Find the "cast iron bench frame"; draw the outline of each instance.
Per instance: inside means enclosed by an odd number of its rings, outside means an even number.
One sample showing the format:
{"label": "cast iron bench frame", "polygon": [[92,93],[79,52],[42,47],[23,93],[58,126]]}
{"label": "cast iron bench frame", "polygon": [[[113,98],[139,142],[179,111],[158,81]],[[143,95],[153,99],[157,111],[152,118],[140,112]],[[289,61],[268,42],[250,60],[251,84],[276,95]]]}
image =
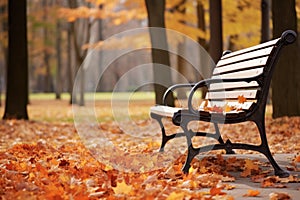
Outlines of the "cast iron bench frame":
{"label": "cast iron bench frame", "polygon": [[[163,106],[158,105],[151,108],[150,115],[152,118],[157,120],[161,128],[162,136],[162,141],[160,151],[164,151],[164,147],[168,141],[176,137],[180,137],[185,136],[187,141],[188,148],[188,152],[185,163],[182,169],[183,173],[188,173],[191,162],[196,155],[202,152],[206,152],[212,150],[225,150],[228,155],[234,153],[233,149],[240,149],[257,151],[265,155],[273,167],[276,175],[280,177],[285,177],[289,176],[289,173],[281,168],[274,159],[270,151],[268,144],[265,127],[265,114],[267,99],[273,73],[282,48],[287,45],[292,44],[296,39],[297,35],[293,30],[288,30],[282,33],[280,38],[248,48],[234,52],[225,51],[218,63],[231,57],[240,56],[239,61],[242,54],[246,54],[250,52],[259,53],[259,51],[267,48],[271,46],[272,50],[268,56],[266,63],[263,67],[263,72],[257,76],[253,76],[240,78],[218,78],[214,77],[192,84],[177,84],[168,88],[163,97]],[[200,88],[205,87],[209,88],[210,84],[237,82],[249,83],[255,81],[258,85],[259,90],[256,95],[256,101],[250,109],[236,114],[229,114],[201,111],[193,107],[192,102],[195,92]],[[259,131],[261,142],[261,144],[257,145],[242,143],[233,143],[228,139],[225,143],[221,135],[218,124],[233,124],[247,121],[251,121],[255,123]],[[168,95],[175,90],[183,87],[191,87],[188,99],[188,108],[176,108],[170,107],[165,104],[165,100]],[[188,124],[192,121],[200,121],[214,123],[215,133],[199,132],[192,131],[188,128]],[[215,138],[219,142],[216,144],[203,146],[195,149],[192,143],[192,138],[195,136],[201,136]],[[165,117],[171,117],[173,124],[182,128],[183,132],[167,135],[162,120]],[[156,112],[160,109],[163,112]]]}

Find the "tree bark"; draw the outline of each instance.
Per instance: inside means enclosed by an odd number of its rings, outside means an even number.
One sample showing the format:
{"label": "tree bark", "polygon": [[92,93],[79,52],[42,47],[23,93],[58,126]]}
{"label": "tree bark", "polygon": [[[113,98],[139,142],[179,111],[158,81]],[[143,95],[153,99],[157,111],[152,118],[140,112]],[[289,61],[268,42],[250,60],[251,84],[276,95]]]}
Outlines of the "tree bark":
{"label": "tree bark", "polygon": [[72,104],[72,103],[76,103],[76,99],[75,97],[75,102],[73,102],[73,90],[74,78],[74,74],[72,68],[72,35],[70,26],[72,25],[68,24],[67,33],[67,65],[68,83],[68,90],[70,97],[69,103]]}
{"label": "tree bark", "polygon": [[261,11],[262,15],[261,20],[261,43],[268,41],[270,38],[270,0],[261,0]]}
{"label": "tree bark", "polygon": [[[82,20],[75,22],[70,23],[71,33],[73,37],[73,42],[75,53],[76,61],[77,69],[76,67],[76,72],[80,72],[80,83],[79,90],[80,94],[79,105],[84,107],[85,103],[84,97],[85,83],[85,73],[84,69],[79,70],[81,65],[85,59],[87,55],[88,51],[88,49],[86,49],[82,50],[82,46],[89,43],[90,42],[91,32],[92,25],[96,22],[96,18],[91,21],[91,19],[82,19]],[[77,1],[75,0],[69,0],[69,7],[72,8],[77,8],[78,6]],[[90,3],[87,3],[88,8],[90,5]],[[76,95],[73,94],[73,97],[76,98]],[[75,103],[72,99],[71,103]]]}
{"label": "tree bark", "polygon": [[62,86],[61,73],[62,64],[61,55],[61,44],[62,40],[61,35],[61,27],[60,22],[61,21],[57,20],[56,25],[56,59],[57,63],[56,76],[56,89],[55,91],[56,95],[56,99],[61,99]]}
{"label": "tree bark", "polygon": [[[0,108],[2,105],[2,91],[4,90],[5,86],[4,82],[6,82],[5,74],[6,74],[5,66],[7,62],[8,58],[7,51],[8,53],[7,47],[3,47],[2,49],[3,55],[4,53],[3,58],[3,64],[4,65],[0,66]],[[3,84],[2,82],[3,80]]]}
{"label": "tree bark", "polygon": [[[200,1],[199,1],[197,3],[197,24],[198,28],[204,32],[206,32],[205,14],[204,7],[203,3]],[[205,38],[198,38],[198,42],[203,48],[207,50],[207,46]]]}
{"label": "tree bark", "polygon": [[222,55],[223,50],[222,23],[222,1],[220,0],[210,0],[209,3],[210,23],[210,35],[209,52],[210,56],[211,56],[215,63],[219,60]]}
{"label": "tree bark", "polygon": [[[2,36],[2,39],[4,39],[4,41],[1,41],[0,48],[1,48],[1,52],[3,55],[3,66],[0,66],[0,108],[2,105],[2,90],[4,90],[5,86],[6,79],[5,75],[6,73],[5,66],[7,65],[8,55],[7,43],[5,42],[7,41],[5,36]],[[1,20],[0,28],[1,34],[3,33],[7,33],[8,29],[8,21],[6,17],[2,17]],[[7,13],[7,4],[6,2],[3,6],[2,4],[2,15],[6,15]],[[2,82],[3,80],[3,84]]]}
{"label": "tree bark", "polygon": [[[152,57],[154,77],[154,84],[155,96],[156,104],[163,104],[162,99],[164,94],[168,87],[172,84],[170,66],[170,60],[168,51],[166,51],[168,48],[167,38],[166,31],[162,29],[163,30],[156,30],[150,29],[150,33],[151,43],[153,48],[151,49],[152,53]],[[148,16],[148,23],[149,27],[154,27],[165,28],[165,0],[145,0]],[[166,101],[167,105],[174,106],[174,100],[173,93],[167,97]],[[163,49],[157,49],[158,46],[163,47]]]}
{"label": "tree bark", "polygon": [[[198,28],[204,32],[206,32],[205,14],[204,6],[202,1],[197,1],[197,24]],[[208,49],[208,45],[205,38],[198,38],[198,43],[207,51]],[[201,88],[201,95],[202,99],[204,99],[208,90],[206,89],[208,88],[205,87]],[[202,70],[206,70],[204,66],[201,65],[202,69]],[[201,50],[199,56],[201,57],[203,52]],[[203,74],[201,78],[202,79],[204,79]]]}
{"label": "tree bark", "polygon": [[[52,92],[52,78],[50,66],[50,55],[48,49],[49,31],[47,26],[46,24],[43,28],[44,49],[43,53],[44,57],[44,64],[46,68],[45,80],[44,85],[44,91],[48,93],[51,92]],[[47,21],[48,13],[48,5],[47,0],[43,0],[42,3],[42,8],[44,9],[43,16],[43,20],[46,21]]]}
{"label": "tree bark", "polygon": [[[283,51],[280,57],[275,70],[272,81],[272,91],[273,113],[273,117],[276,118],[284,116],[300,116],[300,67],[300,58],[299,54],[300,50],[300,38],[298,35],[298,40],[293,44],[287,47]],[[295,7],[295,0],[273,0],[272,4],[273,28],[273,34],[274,38],[280,37],[284,30],[291,29],[297,32],[297,19]]]}
{"label": "tree bark", "polygon": [[8,37],[8,51],[7,84],[6,97],[5,110],[4,114],[3,119],[23,119],[28,120],[27,106],[28,100],[28,60],[27,37],[27,25],[26,4],[26,0],[9,0],[8,3],[8,8],[9,12],[8,17],[9,28]]}

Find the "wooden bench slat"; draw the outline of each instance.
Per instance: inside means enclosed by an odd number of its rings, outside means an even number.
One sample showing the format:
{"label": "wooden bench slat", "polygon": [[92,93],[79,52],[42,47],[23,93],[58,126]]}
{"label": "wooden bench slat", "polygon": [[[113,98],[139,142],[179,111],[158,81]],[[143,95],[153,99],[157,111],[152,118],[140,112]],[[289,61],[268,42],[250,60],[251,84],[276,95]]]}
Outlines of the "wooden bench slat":
{"label": "wooden bench slat", "polygon": [[252,68],[261,66],[265,66],[269,57],[267,56],[259,58],[250,60],[249,60],[224,66],[215,68],[213,72],[213,75],[218,74],[224,73],[232,71],[241,70],[249,68]]}
{"label": "wooden bench slat", "polygon": [[258,68],[247,70],[231,73],[224,74],[212,76],[212,79],[222,79],[239,78],[248,78],[255,77],[262,74],[264,69],[263,67],[259,68]]}
{"label": "wooden bench slat", "polygon": [[156,106],[152,106],[150,109],[151,113],[154,113],[162,116],[169,117],[173,117],[174,113],[177,112],[183,108],[171,107],[159,105]]}
{"label": "wooden bench slat", "polygon": [[266,47],[275,45],[279,40],[281,38],[277,38],[279,39],[276,39],[266,42],[262,44],[257,45],[247,48],[233,52],[222,57],[222,59],[228,58],[234,56],[241,54],[243,54],[247,52],[253,51],[261,48],[265,48]]}
{"label": "wooden bench slat", "polygon": [[270,55],[270,54],[274,47],[272,46],[270,47],[269,47],[255,51],[254,51],[239,55],[225,59],[221,58],[221,60],[217,63],[217,67],[221,67],[221,66],[234,63],[239,62],[246,60],[247,60],[264,56]]}
{"label": "wooden bench slat", "polygon": [[[254,103],[255,105],[255,102],[249,101],[250,102],[239,103],[236,101],[208,101],[207,103],[207,107],[211,107],[211,108],[215,106],[220,107],[224,107],[226,105],[234,107],[238,109],[247,110],[249,110]],[[204,109],[206,103],[204,100],[199,107],[199,110],[204,111],[205,107]]]}
{"label": "wooden bench slat", "polygon": [[248,99],[256,99],[257,93],[259,91],[255,90],[236,90],[234,91],[229,91],[211,92],[207,92],[205,99],[212,100],[234,99],[238,99],[239,96],[243,96]]}
{"label": "wooden bench slat", "polygon": [[227,104],[228,106],[232,106],[245,110],[249,110],[255,102],[246,102],[242,103],[242,104],[235,101],[236,102],[228,102]]}
{"label": "wooden bench slat", "polygon": [[224,90],[229,89],[242,88],[246,88],[244,89],[248,88],[257,87],[260,85],[255,81],[252,81],[248,83],[246,82],[229,82],[219,83],[211,84],[209,88],[208,89],[209,91],[216,90]]}

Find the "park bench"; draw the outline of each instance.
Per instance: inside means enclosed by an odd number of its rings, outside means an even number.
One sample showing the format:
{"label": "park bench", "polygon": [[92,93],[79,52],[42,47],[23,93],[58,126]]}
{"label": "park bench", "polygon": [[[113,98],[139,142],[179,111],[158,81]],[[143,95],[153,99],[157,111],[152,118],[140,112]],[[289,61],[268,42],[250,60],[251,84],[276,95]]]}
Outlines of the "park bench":
{"label": "park bench", "polygon": [[[202,152],[206,152],[212,150],[225,150],[228,155],[234,153],[233,149],[240,149],[256,151],[265,155],[273,167],[276,175],[282,177],[286,177],[290,174],[278,165],[271,153],[268,144],[265,127],[265,112],[270,84],[273,72],[281,51],[284,46],[291,44],[295,41],[297,36],[295,32],[291,30],[286,30],[279,38],[254,46],[233,52],[225,51],[217,63],[211,78],[192,84],[191,83],[174,85],[168,88],[163,97],[163,105],[158,105],[151,107],[150,112],[151,117],[157,121],[161,127],[162,137],[162,141],[160,151],[164,151],[165,144],[170,140],[176,137],[186,136],[188,150],[185,163],[182,169],[183,173],[188,173],[191,162],[195,156]],[[244,122],[251,121],[255,123],[258,128],[261,141],[259,145],[232,142],[228,139],[225,143],[222,137],[219,128],[218,124],[231,124]],[[184,87],[190,87],[190,91],[186,108],[170,107],[165,104],[165,98],[176,90]],[[192,130],[188,126],[191,121],[200,121],[209,122],[214,125],[214,131],[210,133]],[[210,137],[215,139],[218,143],[210,145],[205,145],[195,148],[192,142],[194,136]],[[174,125],[180,126],[183,132],[166,134],[164,124],[162,119],[166,117],[171,118]],[[193,99],[197,91],[203,87],[207,87],[207,91],[206,95],[200,106],[193,105]]]}

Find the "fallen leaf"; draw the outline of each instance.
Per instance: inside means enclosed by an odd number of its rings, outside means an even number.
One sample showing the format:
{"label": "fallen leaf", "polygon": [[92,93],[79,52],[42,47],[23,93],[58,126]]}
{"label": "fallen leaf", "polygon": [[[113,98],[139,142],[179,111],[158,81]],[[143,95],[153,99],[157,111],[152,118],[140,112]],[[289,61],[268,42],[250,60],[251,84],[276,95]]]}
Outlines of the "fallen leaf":
{"label": "fallen leaf", "polygon": [[117,182],[117,186],[116,187],[112,187],[113,190],[115,194],[123,194],[127,195],[131,193],[132,189],[132,186],[131,185],[127,185],[124,180],[121,182]]}
{"label": "fallen leaf", "polygon": [[242,104],[248,100],[242,95],[241,95],[239,96],[238,97],[238,103]]}
{"label": "fallen leaf", "polygon": [[234,107],[233,106],[229,106],[227,103],[224,107],[224,111],[227,112],[233,111],[234,109]]}
{"label": "fallen leaf", "polygon": [[185,193],[183,192],[172,192],[167,198],[166,200],[179,200],[184,199]]}
{"label": "fallen leaf", "polygon": [[275,193],[270,193],[269,195],[269,199],[272,200],[288,200],[292,199],[290,195],[286,193],[281,193],[273,192]]}
{"label": "fallen leaf", "polygon": [[225,195],[227,193],[222,192],[222,190],[223,189],[214,187],[210,189],[210,195],[213,196],[221,195]]}
{"label": "fallen leaf", "polygon": [[242,195],[245,197],[255,197],[260,195],[260,191],[256,190],[250,190],[252,189],[248,190],[246,194]]}
{"label": "fallen leaf", "polygon": [[[272,168],[268,162],[247,161],[243,158],[237,158],[233,156],[227,157],[213,151],[200,161],[196,159],[192,162],[189,175],[183,175],[181,170],[186,158],[186,154],[180,154],[167,144],[166,152],[162,154],[156,154],[150,157],[148,154],[159,148],[160,143],[155,142],[160,135],[155,136],[155,140],[134,138],[134,140],[126,134],[121,134],[120,127],[131,128],[144,124],[136,124],[129,122],[121,126],[110,121],[104,121],[94,128],[108,134],[105,136],[114,143],[116,149],[88,149],[82,143],[72,123],[50,122],[43,122],[44,116],[31,113],[42,121],[0,120],[0,193],[4,199],[70,199],[114,199],[162,199],[171,198],[196,199],[233,200],[229,195],[220,195],[225,191],[234,187],[224,185],[224,182],[234,182],[235,178],[230,176],[229,172],[239,173],[245,171],[249,174],[249,181],[262,183],[261,187],[289,187],[291,182],[296,184],[296,192],[300,191],[298,176],[291,176],[286,178],[266,177],[269,172],[260,170],[263,167],[273,172]],[[268,114],[266,120],[266,126],[269,143],[273,153],[292,153],[299,152],[300,141],[299,134],[300,117],[285,117],[273,120]],[[227,131],[223,131],[224,137],[237,141],[257,142],[257,129],[247,123],[222,126]],[[63,103],[55,102],[55,107],[48,104],[42,108],[44,113],[53,114],[60,120],[65,117],[64,111],[72,109]],[[125,163],[124,167],[133,164],[138,168],[144,167],[145,170],[137,170],[141,173],[128,173],[114,169],[114,163]],[[168,166],[157,167],[162,157],[166,158],[168,155],[173,160]],[[178,130],[178,126],[173,128],[171,120],[166,120],[166,128],[170,133]],[[112,160],[103,164],[92,156],[98,154]],[[204,130],[209,128],[211,124],[197,123],[199,130]],[[294,165],[290,164],[289,167],[299,166],[299,153],[293,160]],[[122,148],[126,149],[126,154],[135,156],[124,160]],[[269,196],[278,199],[291,199],[285,195],[280,195]],[[170,156],[176,152],[176,159]],[[86,135],[95,138],[92,133]],[[201,139],[195,141],[201,145]],[[153,172],[146,170],[156,168]],[[212,190],[208,189],[199,190],[203,188],[213,188]],[[182,142],[182,146],[186,147],[186,143]],[[143,134],[147,133],[151,130],[146,130]],[[32,105],[37,106],[34,101]],[[35,108],[29,105],[30,109]],[[194,124],[190,124],[193,129]]]}
{"label": "fallen leaf", "polygon": [[241,174],[241,177],[248,177],[255,174],[258,174],[259,170],[259,166],[258,165],[254,163],[255,162],[249,159],[246,159],[245,161],[244,170]]}

